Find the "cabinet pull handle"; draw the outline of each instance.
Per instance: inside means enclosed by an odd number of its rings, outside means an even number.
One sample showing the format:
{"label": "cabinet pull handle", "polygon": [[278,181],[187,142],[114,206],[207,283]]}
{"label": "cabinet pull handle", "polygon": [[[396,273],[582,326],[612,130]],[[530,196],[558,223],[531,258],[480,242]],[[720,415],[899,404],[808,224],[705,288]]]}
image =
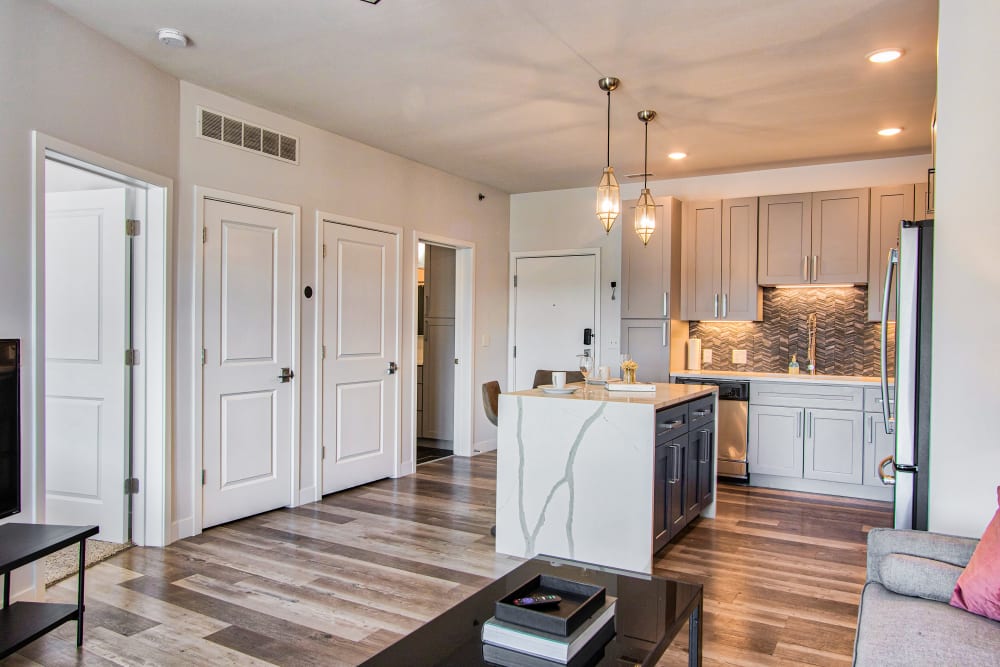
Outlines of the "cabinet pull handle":
{"label": "cabinet pull handle", "polygon": [[683,419],[676,419],[669,422],[666,422],[662,424],[661,432],[668,430],[671,430],[681,423],[682,423]]}
{"label": "cabinet pull handle", "polygon": [[869,422],[868,437],[867,441],[870,445],[874,443],[874,417],[870,415],[868,418]]}
{"label": "cabinet pull handle", "polygon": [[813,418],[811,412],[807,411],[805,416],[806,422],[806,438],[812,438],[813,423],[812,425]]}
{"label": "cabinet pull handle", "polygon": [[802,273],[803,281],[808,283],[809,279],[808,268],[809,260],[808,256],[803,256]]}
{"label": "cabinet pull handle", "polygon": [[813,254],[812,259],[812,270],[811,281],[815,283],[817,279],[818,261],[818,256]]}
{"label": "cabinet pull handle", "polygon": [[722,299],[722,319],[726,318],[728,313],[728,294],[723,292]]}
{"label": "cabinet pull handle", "polygon": [[675,457],[675,467],[674,482],[679,482],[681,478],[681,462],[680,447],[678,446],[676,450]]}
{"label": "cabinet pull handle", "polygon": [[700,417],[704,416],[710,413],[710,409],[706,409],[702,410],[697,410],[693,412],[694,415]]}
{"label": "cabinet pull handle", "polygon": [[719,317],[719,295],[717,292],[714,296],[714,317],[717,318]]}
{"label": "cabinet pull handle", "polygon": [[663,293],[663,316],[666,317],[668,316],[668,294],[665,290]]}
{"label": "cabinet pull handle", "polygon": [[664,321],[661,326],[662,332],[662,346],[667,348],[667,323],[668,322]]}
{"label": "cabinet pull handle", "polygon": [[797,424],[797,429],[796,436],[797,438],[802,436],[802,423],[804,419],[804,415],[800,415],[800,419],[796,420]]}

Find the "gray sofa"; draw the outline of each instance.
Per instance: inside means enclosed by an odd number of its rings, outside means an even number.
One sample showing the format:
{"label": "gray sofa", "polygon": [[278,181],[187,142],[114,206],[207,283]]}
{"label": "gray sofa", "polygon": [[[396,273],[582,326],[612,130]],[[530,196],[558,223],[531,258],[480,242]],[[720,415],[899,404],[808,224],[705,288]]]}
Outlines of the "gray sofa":
{"label": "gray sofa", "polygon": [[917,531],[874,528],[868,534],[867,579],[861,598],[853,664],[860,666],[975,665],[979,666],[1000,665],[1000,623],[953,607],[948,604],[957,579],[977,546],[978,540]]}

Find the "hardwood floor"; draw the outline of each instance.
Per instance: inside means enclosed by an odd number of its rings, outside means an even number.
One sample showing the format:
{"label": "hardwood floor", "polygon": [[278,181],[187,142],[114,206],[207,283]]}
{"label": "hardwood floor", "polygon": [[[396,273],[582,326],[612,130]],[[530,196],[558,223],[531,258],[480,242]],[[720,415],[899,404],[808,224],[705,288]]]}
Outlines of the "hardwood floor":
{"label": "hardwood floor", "polygon": [[[6,660],[3,665],[325,665],[356,664],[521,562],[495,553],[489,530],[494,521],[495,454],[487,454],[471,459],[454,457],[422,465],[412,477],[383,481],[327,497],[321,503],[263,514],[208,530],[164,549],[134,548],[88,570],[84,649],[74,647],[75,624],[69,623]],[[705,665],[849,664],[858,598],[864,577],[864,537],[868,527],[890,523],[889,504],[721,485],[717,520],[698,520],[655,561],[657,574],[706,584]],[[684,631],[659,664],[687,664]],[[71,579],[48,590],[51,599],[75,601],[75,584]]]}

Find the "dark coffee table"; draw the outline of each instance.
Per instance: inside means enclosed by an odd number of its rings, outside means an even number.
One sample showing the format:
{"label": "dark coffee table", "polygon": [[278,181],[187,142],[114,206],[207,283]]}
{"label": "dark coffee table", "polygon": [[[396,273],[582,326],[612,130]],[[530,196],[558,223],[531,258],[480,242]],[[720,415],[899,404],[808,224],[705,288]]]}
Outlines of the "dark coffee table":
{"label": "dark coffee table", "polygon": [[411,665],[469,666],[494,664],[484,661],[481,637],[482,623],[494,615],[494,602],[536,575],[545,574],[606,587],[608,594],[618,597],[615,615],[615,636],[587,661],[586,665],[654,665],[683,626],[689,619],[689,666],[700,666],[702,662],[702,586],[669,580],[664,578],[542,556],[523,564],[363,663],[364,667]]}

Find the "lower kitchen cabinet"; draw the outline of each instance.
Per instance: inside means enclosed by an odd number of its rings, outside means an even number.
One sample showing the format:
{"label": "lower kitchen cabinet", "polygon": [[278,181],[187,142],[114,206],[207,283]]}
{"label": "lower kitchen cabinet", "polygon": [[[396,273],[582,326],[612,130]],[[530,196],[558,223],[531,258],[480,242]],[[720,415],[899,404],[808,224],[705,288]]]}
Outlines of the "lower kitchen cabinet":
{"label": "lower kitchen cabinet", "polygon": [[862,484],[863,454],[863,420],[862,413],[854,411],[805,409],[806,434],[804,444],[804,460],[803,477],[807,479],[823,480],[856,484]]}
{"label": "lower kitchen cabinet", "polygon": [[887,457],[895,455],[895,435],[887,434],[885,428],[885,420],[882,414],[865,414],[864,461],[862,478],[864,485],[885,488],[879,476],[879,463]]}
{"label": "lower kitchen cabinet", "polygon": [[654,552],[659,550],[678,534],[714,500],[715,462],[714,440],[715,436],[715,425],[714,421],[656,445],[654,477]]}
{"label": "lower kitchen cabinet", "polygon": [[692,460],[696,462],[694,466],[697,491],[696,492],[698,507],[696,513],[709,506],[714,501],[714,483],[716,475],[714,448],[715,442],[715,424],[711,422],[703,427],[693,430],[689,436],[689,446]]}
{"label": "lower kitchen cabinet", "polygon": [[751,474],[761,474],[801,478],[803,474],[803,409],[799,408],[772,406],[758,406],[750,405],[748,413],[748,463]]}

